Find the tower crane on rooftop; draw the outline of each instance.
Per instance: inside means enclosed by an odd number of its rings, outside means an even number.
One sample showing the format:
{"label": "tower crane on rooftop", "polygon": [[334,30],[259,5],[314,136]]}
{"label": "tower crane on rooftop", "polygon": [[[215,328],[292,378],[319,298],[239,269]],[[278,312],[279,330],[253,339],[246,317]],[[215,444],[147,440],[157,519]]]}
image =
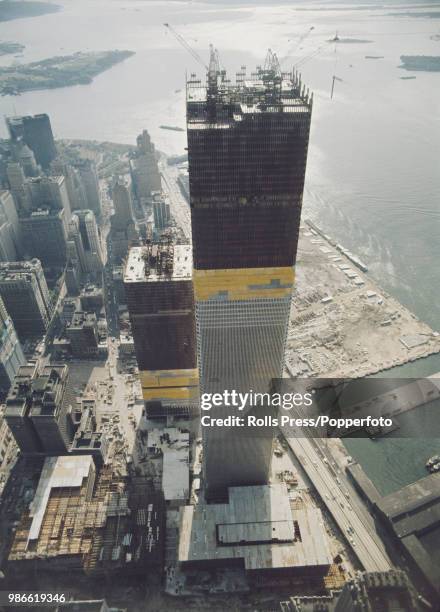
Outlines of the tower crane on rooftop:
{"label": "tower crane on rooftop", "polygon": [[203,66],[209,75],[213,76],[220,72],[220,64],[218,51],[210,43],[210,54],[209,65],[205,62],[203,58],[191,47],[184,37],[179,34],[169,23],[164,23],[164,26],[173,34],[176,39],[191,55],[199,64]]}

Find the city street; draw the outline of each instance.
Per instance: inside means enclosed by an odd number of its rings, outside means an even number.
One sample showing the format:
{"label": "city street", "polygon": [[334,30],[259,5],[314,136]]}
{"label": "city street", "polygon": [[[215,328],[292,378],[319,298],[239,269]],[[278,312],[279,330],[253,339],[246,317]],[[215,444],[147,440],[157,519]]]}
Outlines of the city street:
{"label": "city street", "polygon": [[190,207],[182,193],[177,182],[178,175],[179,171],[177,166],[168,166],[166,159],[162,157],[159,162],[159,168],[162,178],[162,186],[164,194],[168,197],[172,216],[175,220],[176,224],[181,228],[186,238],[191,241],[191,220]]}
{"label": "city street", "polygon": [[366,571],[387,571],[393,566],[380,540],[372,528],[371,523],[365,520],[364,512],[355,503],[351,504],[351,496],[341,483],[341,478],[329,463],[327,458],[325,462],[314,444],[314,440],[296,437],[293,429],[283,427],[283,433],[291,449],[300,462],[315,488],[352,548],[353,552]]}

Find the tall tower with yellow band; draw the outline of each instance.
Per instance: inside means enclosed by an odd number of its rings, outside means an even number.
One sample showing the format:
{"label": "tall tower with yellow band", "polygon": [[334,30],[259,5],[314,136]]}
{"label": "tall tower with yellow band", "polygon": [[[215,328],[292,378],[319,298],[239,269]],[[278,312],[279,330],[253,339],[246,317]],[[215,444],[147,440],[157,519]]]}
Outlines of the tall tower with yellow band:
{"label": "tall tower with yellow band", "polygon": [[[196,307],[197,345],[201,393],[217,393],[225,390],[269,392],[272,379],[282,377],[287,330],[290,312],[311,119],[312,99],[296,72],[283,73],[275,55],[269,50],[265,65],[248,76],[245,66],[238,71],[234,84],[212,61],[205,84],[193,75],[187,83],[187,127],[194,270],[193,276]],[[217,500],[225,496],[228,487],[263,484],[268,480],[272,450],[272,438],[225,428],[203,428],[205,489],[208,499]],[[225,416],[232,411],[216,407],[216,416]]]}

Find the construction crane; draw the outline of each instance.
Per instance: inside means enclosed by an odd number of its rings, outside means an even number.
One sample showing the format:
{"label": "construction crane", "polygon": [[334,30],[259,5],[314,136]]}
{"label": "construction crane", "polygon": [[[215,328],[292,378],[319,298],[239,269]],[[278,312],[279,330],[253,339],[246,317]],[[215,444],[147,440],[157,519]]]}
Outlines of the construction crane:
{"label": "construction crane", "polygon": [[208,71],[209,71],[209,67],[202,58],[187,42],[169,23],[164,23],[164,25],[174,36],[179,43],[190,53],[192,57]]}
{"label": "construction crane", "polygon": [[204,67],[208,74],[208,78],[216,77],[220,72],[220,64],[218,50],[211,44],[209,45],[210,55],[209,66],[203,59],[175,29],[168,23],[164,23],[164,26],[173,34],[176,39],[191,55],[198,63]]}
{"label": "construction crane", "polygon": [[168,23],[164,23],[164,26],[173,34],[176,39],[191,55],[197,62],[203,66],[207,73],[208,86],[207,89],[207,107],[208,115],[212,120],[215,116],[216,112],[216,101],[218,90],[218,77],[225,75],[221,71],[218,51],[214,47],[212,44],[209,45],[210,53],[209,65],[207,65],[203,59],[174,28]]}
{"label": "construction crane", "polygon": [[[286,55],[281,58],[280,61],[280,65],[282,66],[288,58],[292,56],[296,51],[301,43],[304,42],[309,35],[315,28],[314,26],[311,26],[306,32],[299,36],[298,40],[297,40],[295,45],[291,48],[287,50]],[[296,39],[294,39],[293,38],[288,40],[288,42],[292,42]]]}

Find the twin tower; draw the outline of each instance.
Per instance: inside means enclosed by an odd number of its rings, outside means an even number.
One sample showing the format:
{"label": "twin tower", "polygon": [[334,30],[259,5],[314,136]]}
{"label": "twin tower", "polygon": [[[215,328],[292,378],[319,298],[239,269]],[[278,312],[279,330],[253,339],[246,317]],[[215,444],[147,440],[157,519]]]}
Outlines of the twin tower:
{"label": "twin tower", "polygon": [[[192,304],[189,278],[180,277],[180,283],[188,282],[188,291],[177,291],[185,298],[171,306],[162,304],[163,333],[158,331],[156,348],[160,349],[160,339],[172,342],[174,356],[166,367],[150,367],[155,350],[154,327],[158,330],[159,311],[147,313],[126,283],[133,332],[145,400],[178,403],[177,395],[194,400],[199,371],[199,393],[221,393],[225,390],[268,392],[273,379],[282,378],[286,337],[290,312],[309,137],[312,101],[296,73],[282,73],[276,61],[270,61],[248,77],[243,66],[232,85],[223,71],[209,72],[206,85],[193,76],[187,83],[187,123],[192,242],[192,281],[195,309],[197,356],[190,350],[192,329],[189,316],[185,334],[180,327]],[[272,437],[234,428],[204,427],[203,444],[205,495],[209,501],[225,498],[228,487],[264,484],[268,480],[272,450]],[[144,330],[144,344],[151,358],[139,350],[142,325],[136,325],[142,317],[149,318],[153,326]],[[180,284],[172,263],[162,282]],[[211,416],[226,416],[236,409],[219,407],[211,409]],[[181,247],[174,247],[172,258],[177,266],[176,249],[185,257]],[[130,256],[127,267],[130,273]]]}

